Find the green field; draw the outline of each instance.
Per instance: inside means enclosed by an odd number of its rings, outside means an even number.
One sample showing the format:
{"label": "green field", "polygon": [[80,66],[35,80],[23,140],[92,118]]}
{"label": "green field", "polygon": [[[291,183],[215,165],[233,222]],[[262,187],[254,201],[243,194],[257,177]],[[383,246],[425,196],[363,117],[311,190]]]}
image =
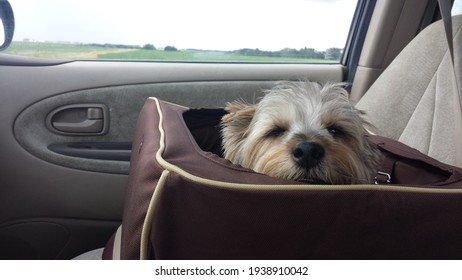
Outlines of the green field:
{"label": "green field", "polygon": [[107,60],[125,60],[148,61],[178,61],[201,62],[255,62],[268,63],[272,62],[279,63],[338,63],[338,61],[317,59],[294,58],[276,57],[250,56],[245,56],[230,52],[212,51],[183,50],[175,51],[153,50],[120,48],[99,46],[92,46],[80,44],[60,43],[22,42],[13,42],[10,46],[4,53],[18,55],[44,58],[59,59],[94,60],[94,59]]}

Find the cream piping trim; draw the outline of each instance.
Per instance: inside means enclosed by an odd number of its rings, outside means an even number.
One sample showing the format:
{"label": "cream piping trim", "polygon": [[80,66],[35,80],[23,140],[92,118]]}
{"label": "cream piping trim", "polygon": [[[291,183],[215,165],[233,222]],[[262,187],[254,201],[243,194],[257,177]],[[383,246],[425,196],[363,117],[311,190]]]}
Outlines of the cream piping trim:
{"label": "cream piping trim", "polygon": [[156,203],[165,184],[166,178],[168,177],[169,171],[165,169],[162,173],[160,178],[157,184],[147,210],[145,218],[143,225],[140,244],[140,259],[145,260],[147,259],[149,239],[149,235],[152,223],[152,218],[154,214]]}
{"label": "cream piping trim", "polygon": [[120,260],[121,256],[121,241],[122,225],[120,225],[117,230],[115,236],[113,244],[113,248],[112,259],[115,260]]}
{"label": "cream piping trim", "polygon": [[207,179],[190,174],[177,166],[170,163],[163,159],[162,157],[165,147],[165,132],[163,128],[163,115],[158,98],[150,97],[151,100],[155,101],[159,114],[160,147],[156,154],[156,159],[161,166],[166,169],[176,173],[192,181],[211,186],[224,188],[241,189],[266,190],[285,190],[290,191],[295,190],[318,191],[350,191],[365,190],[402,192],[419,193],[459,194],[462,194],[462,189],[448,189],[424,188],[420,187],[377,185],[297,185],[270,185],[244,184],[232,183]]}

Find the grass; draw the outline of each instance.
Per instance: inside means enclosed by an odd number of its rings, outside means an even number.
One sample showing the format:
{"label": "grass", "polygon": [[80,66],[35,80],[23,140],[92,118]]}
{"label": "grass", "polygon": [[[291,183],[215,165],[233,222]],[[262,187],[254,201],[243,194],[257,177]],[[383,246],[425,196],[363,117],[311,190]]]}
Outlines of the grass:
{"label": "grass", "polygon": [[159,50],[130,50],[125,52],[113,53],[107,53],[98,55],[98,59],[111,59],[134,60],[150,60],[173,61],[195,61],[218,62],[272,62],[281,63],[285,62],[296,63],[338,63],[338,61],[334,61],[317,59],[291,58],[277,57],[245,56],[229,52],[209,51],[186,51],[182,50],[174,52]]}
{"label": "grass", "polygon": [[121,49],[91,46],[79,44],[59,43],[50,43],[28,42],[12,42],[8,49],[3,52],[5,53],[26,56],[55,59],[97,59],[99,54],[106,54],[126,51],[126,49]]}
{"label": "grass", "polygon": [[338,61],[315,59],[272,57],[250,56],[245,56],[230,52],[214,51],[183,50],[175,51],[135,49],[118,48],[99,46],[92,46],[80,44],[60,43],[26,42],[13,42],[10,46],[4,53],[18,55],[44,58],[59,59],[91,60],[95,59],[108,60],[167,61],[206,62],[240,62],[279,63],[338,63]]}

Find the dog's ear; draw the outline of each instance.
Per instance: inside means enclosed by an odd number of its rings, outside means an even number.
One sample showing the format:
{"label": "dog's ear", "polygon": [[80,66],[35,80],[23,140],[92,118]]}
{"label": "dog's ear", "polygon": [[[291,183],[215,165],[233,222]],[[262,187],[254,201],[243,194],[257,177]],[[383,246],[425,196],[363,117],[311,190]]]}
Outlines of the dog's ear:
{"label": "dog's ear", "polygon": [[222,122],[240,126],[247,127],[250,123],[253,118],[256,109],[256,105],[254,105],[241,101],[231,102],[226,104],[225,110],[229,113],[222,117]]}
{"label": "dog's ear", "polygon": [[245,141],[250,124],[254,116],[256,109],[256,105],[252,105],[242,101],[235,101],[226,105],[225,110],[229,113],[222,117],[222,121],[221,123],[222,129],[223,145],[224,157],[236,164],[240,164],[242,159],[242,151],[243,145],[241,144]]}
{"label": "dog's ear", "polygon": [[369,135],[374,135],[378,134],[378,130],[367,118],[367,113],[363,110],[355,108],[355,109],[360,117],[362,124],[363,127],[366,133],[364,134]]}
{"label": "dog's ear", "polygon": [[222,117],[222,126],[228,130],[235,137],[244,138],[248,128],[254,116],[256,108],[256,105],[250,104],[243,101],[237,101],[231,102],[226,104],[225,110],[229,113]]}

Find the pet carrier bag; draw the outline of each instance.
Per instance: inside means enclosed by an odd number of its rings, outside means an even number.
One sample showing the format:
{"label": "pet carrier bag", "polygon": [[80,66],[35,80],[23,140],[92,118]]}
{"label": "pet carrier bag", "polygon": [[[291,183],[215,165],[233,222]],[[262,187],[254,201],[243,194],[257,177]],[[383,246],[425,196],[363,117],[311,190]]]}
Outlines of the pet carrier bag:
{"label": "pet carrier bag", "polygon": [[[103,256],[107,259],[346,259],[433,259],[462,258],[462,186],[460,169],[437,162],[406,146],[385,138],[373,138],[388,159],[382,172],[389,182],[382,185],[310,185],[274,178],[234,165],[219,156],[221,152],[219,122],[225,111],[221,109],[189,109],[150,97],[141,111],[133,144],[130,174],[122,225],[106,247]],[[421,179],[416,171],[427,175]],[[411,183],[419,178],[419,185]]]}
{"label": "pet carrier bag", "polygon": [[[462,259],[462,172],[460,168],[439,162],[399,142],[383,137],[370,137],[370,141],[377,144],[384,157],[376,177],[377,185],[309,185],[270,177],[232,164],[221,157],[220,120],[225,111],[221,109],[189,109],[150,97],[141,111],[133,144],[129,179],[122,224],[104,249],[103,259],[376,259]],[[456,72],[453,67],[452,87],[454,94],[454,120],[455,140],[462,137],[462,118]],[[439,0],[442,10],[452,63],[454,62],[450,11],[450,1]],[[399,67],[408,62],[405,55],[392,66]],[[462,165],[462,150],[456,148],[458,166]],[[406,51],[414,54],[415,43]],[[431,32],[419,37],[424,40]],[[460,16],[457,21],[460,27]]]}

